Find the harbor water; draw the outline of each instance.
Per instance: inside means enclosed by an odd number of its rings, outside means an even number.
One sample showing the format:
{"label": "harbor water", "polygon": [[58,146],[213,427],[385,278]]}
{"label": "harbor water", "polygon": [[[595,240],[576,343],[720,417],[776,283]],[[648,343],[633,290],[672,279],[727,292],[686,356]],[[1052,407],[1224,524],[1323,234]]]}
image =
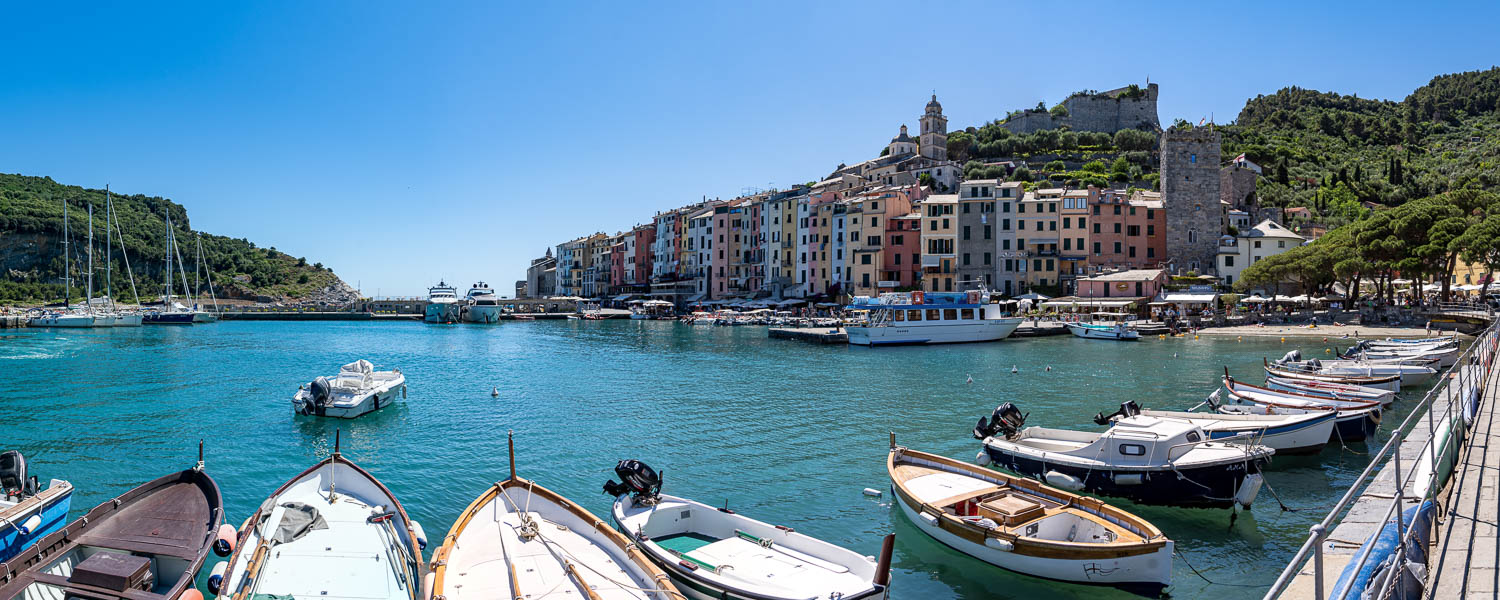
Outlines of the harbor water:
{"label": "harbor water", "polygon": [[[343,453],[386,483],[427,532],[431,554],[461,510],[490,484],[507,476],[506,431],[515,430],[518,472],[607,517],[611,500],[599,491],[619,459],[638,458],[664,472],[664,492],[718,505],[874,556],[886,532],[896,532],[892,598],[1131,598],[1122,591],[1035,579],[1001,570],[948,549],[922,534],[892,505],[884,464],[890,430],[901,445],[972,461],[980,445],[969,434],[976,420],[1007,400],[1031,414],[1027,425],[1100,430],[1091,417],[1129,399],[1151,408],[1186,408],[1213,391],[1224,368],[1250,383],[1262,381],[1261,361],[1298,348],[1311,359],[1344,340],[1192,337],[1121,343],[1058,337],[939,347],[862,348],[768,339],[764,327],[693,327],[669,321],[565,321],[507,322],[497,326],[354,322],[223,322],[207,326],[71,330],[20,329],[0,331],[0,449],[21,449],[40,479],[63,478],[75,484],[74,515],[161,474],[191,466],[203,438],[207,469],[223,490],[230,522],[238,526],[273,489],[329,453],[341,428]],[[1367,447],[1362,443],[1311,457],[1275,458],[1254,508],[1231,522],[1231,511],[1142,506],[1110,500],[1156,523],[1177,543],[1173,597],[1258,598],[1297,549],[1307,532],[1365,464]],[[354,421],[293,416],[289,400],[299,385],[361,357],[407,374],[409,399]],[[1384,421],[1386,430],[1399,421],[1421,390],[1408,388]],[[865,487],[885,492],[868,498]]]}

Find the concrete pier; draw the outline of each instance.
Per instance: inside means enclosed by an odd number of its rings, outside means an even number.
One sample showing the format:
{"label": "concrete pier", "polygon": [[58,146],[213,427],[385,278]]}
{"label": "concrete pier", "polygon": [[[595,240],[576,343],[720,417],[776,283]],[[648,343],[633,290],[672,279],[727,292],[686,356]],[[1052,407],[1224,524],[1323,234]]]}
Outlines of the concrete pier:
{"label": "concrete pier", "polygon": [[1470,430],[1465,450],[1461,454],[1448,488],[1446,498],[1440,496],[1443,511],[1434,532],[1435,544],[1429,548],[1426,597],[1434,599],[1493,597],[1500,596],[1500,507],[1500,494],[1497,490],[1497,473],[1500,469],[1500,418],[1497,414],[1496,403],[1500,396],[1500,368],[1484,392],[1485,398]]}
{"label": "concrete pier", "polygon": [[768,337],[775,339],[789,339],[824,344],[846,344],[848,340],[847,333],[841,329],[828,328],[768,328]]}

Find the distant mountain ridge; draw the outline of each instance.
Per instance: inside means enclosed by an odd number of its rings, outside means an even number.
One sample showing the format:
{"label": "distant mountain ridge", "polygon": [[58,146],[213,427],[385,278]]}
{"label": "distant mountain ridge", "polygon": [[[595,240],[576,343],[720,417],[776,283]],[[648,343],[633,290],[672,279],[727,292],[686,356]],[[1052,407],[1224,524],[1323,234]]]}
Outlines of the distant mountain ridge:
{"label": "distant mountain ridge", "polygon": [[[96,272],[94,293],[102,295],[105,225],[104,220],[105,190],[60,184],[47,177],[0,173],[0,302],[54,301],[62,297],[63,200],[68,203],[75,300],[81,298],[86,269],[76,262],[83,254],[88,234],[88,206],[93,204]],[[213,274],[214,290],[220,298],[307,300],[339,304],[357,300],[357,294],[328,268],[269,248],[260,248],[248,240],[201,233],[204,261]],[[161,294],[165,272],[165,217],[169,213],[191,286],[197,239],[184,206],[160,197],[111,192],[130,267],[142,301],[155,301]],[[114,297],[122,302],[134,302],[121,251],[121,241],[117,236],[113,243]],[[174,274],[176,293],[181,294],[181,279]]]}

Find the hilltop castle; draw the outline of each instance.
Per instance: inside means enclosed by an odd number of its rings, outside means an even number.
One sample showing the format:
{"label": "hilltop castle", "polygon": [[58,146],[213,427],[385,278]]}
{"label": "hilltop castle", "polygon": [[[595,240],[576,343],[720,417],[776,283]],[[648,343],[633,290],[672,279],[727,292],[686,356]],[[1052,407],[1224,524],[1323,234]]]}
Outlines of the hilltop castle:
{"label": "hilltop castle", "polygon": [[1014,133],[1024,134],[1067,126],[1074,131],[1089,131],[1113,133],[1123,129],[1140,129],[1154,132],[1161,130],[1157,110],[1158,84],[1148,83],[1144,88],[1132,85],[1100,93],[1076,93],[1064,100],[1061,105],[1066,109],[1066,116],[1056,116],[1047,111],[1033,109],[1014,114],[1001,125]]}

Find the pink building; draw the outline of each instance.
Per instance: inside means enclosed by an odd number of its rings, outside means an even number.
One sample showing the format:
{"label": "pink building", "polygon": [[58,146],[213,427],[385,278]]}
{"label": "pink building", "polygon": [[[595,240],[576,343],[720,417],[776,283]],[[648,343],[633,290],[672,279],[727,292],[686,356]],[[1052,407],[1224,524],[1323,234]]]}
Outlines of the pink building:
{"label": "pink building", "polygon": [[638,292],[649,293],[654,266],[654,248],[656,236],[656,228],[654,223],[649,223],[635,227],[634,232],[635,253],[632,273],[627,274],[627,283],[638,288]]}
{"label": "pink building", "polygon": [[1082,298],[1128,298],[1133,299],[1156,297],[1168,281],[1166,271],[1159,269],[1143,269],[1110,273],[1077,279],[1077,297]]}
{"label": "pink building", "polygon": [[898,288],[909,288],[917,285],[921,269],[921,233],[920,228],[921,218],[919,213],[910,213],[904,215],[889,217],[885,231],[886,243],[883,251],[881,281],[896,281]]}
{"label": "pink building", "polygon": [[612,245],[608,254],[609,265],[607,289],[609,294],[617,294],[626,283],[625,250],[625,243],[621,241]]}

